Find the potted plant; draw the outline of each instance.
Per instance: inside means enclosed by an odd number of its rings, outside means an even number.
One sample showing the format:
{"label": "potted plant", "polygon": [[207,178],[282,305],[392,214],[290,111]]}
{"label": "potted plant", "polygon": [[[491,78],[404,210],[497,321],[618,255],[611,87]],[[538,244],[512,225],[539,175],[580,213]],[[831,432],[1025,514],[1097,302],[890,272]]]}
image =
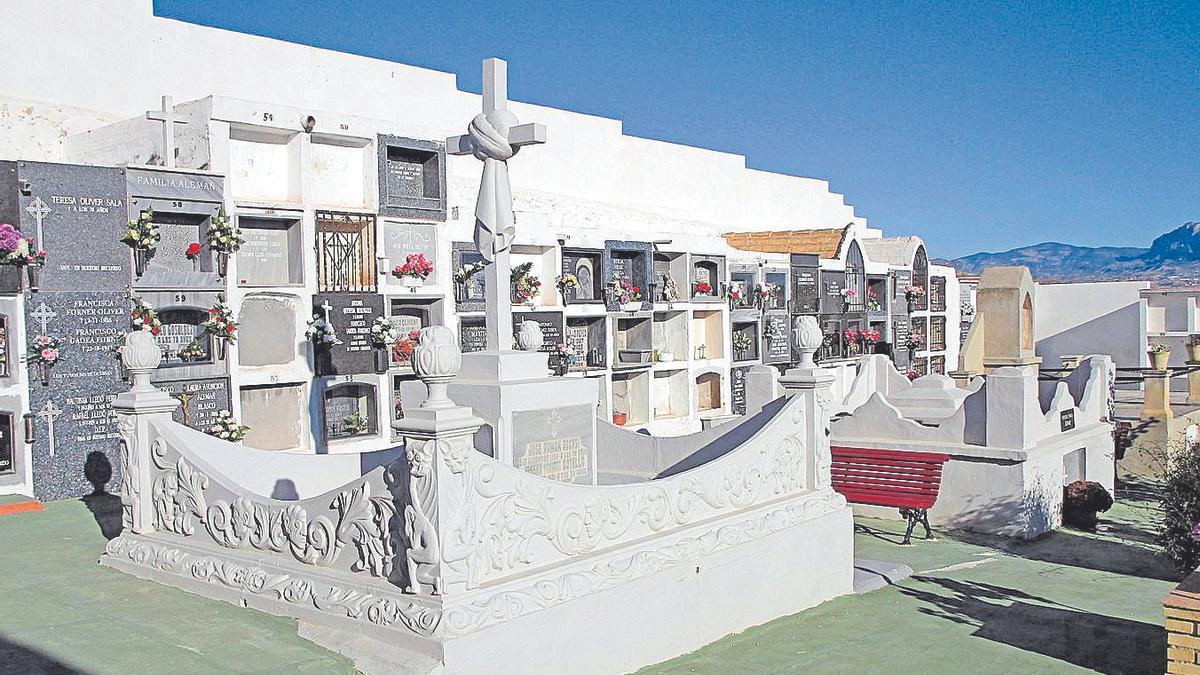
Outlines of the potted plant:
{"label": "potted plant", "polygon": [[621,279],[618,275],[614,274],[613,281],[611,287],[614,300],[621,310],[626,312],[633,313],[641,309],[642,305],[642,299],[641,288],[632,284],[631,282]]}
{"label": "potted plant", "polygon": [[131,298],[131,325],[134,330],[145,330],[156,336],[159,335],[162,329],[162,324],[156,312],[150,304],[144,301],[139,297],[135,296]]}
{"label": "potted plant", "polygon": [[398,336],[398,330],[392,318],[388,317],[377,317],[372,324],[370,331],[370,338],[373,346],[374,360],[374,369],[376,374],[385,374],[389,368],[389,347],[394,344]]}
{"label": "potted plant", "polygon": [[25,268],[31,292],[38,289],[38,273],[46,258],[46,252],[38,249],[32,238],[23,238],[18,230],[12,225],[5,223],[0,223],[0,264],[20,269]]}
{"label": "potted plant", "polygon": [[614,411],[612,414],[613,424],[619,426],[623,426],[627,424],[628,420],[628,415],[624,412]]}
{"label": "potted plant", "polygon": [[144,273],[149,260],[161,238],[158,225],[153,222],[153,210],[149,208],[140,212],[137,219],[128,221],[126,235],[120,240],[132,249],[134,259],[135,275],[140,278]]}
{"label": "potted plant", "polygon": [[392,345],[391,355],[393,363],[400,365],[406,365],[410,364],[412,355],[418,343],[420,332],[415,330],[396,338]]}
{"label": "potted plant", "polygon": [[55,336],[37,335],[30,340],[26,356],[26,362],[32,368],[36,368],[41,382],[43,386],[48,386],[50,370],[61,358],[61,340]]}
{"label": "potted plant", "polygon": [[414,293],[416,288],[424,284],[426,280],[433,272],[434,266],[423,253],[407,254],[404,264],[395,267],[392,271],[392,275],[398,278],[403,286],[410,288]]}
{"label": "potted plant", "polygon": [[208,334],[212,337],[216,355],[219,360],[225,359],[228,345],[236,342],[237,336],[236,332],[238,324],[234,319],[232,309],[222,301],[218,301],[208,312],[208,319],[201,324]]}
{"label": "potted plant", "polygon": [[217,254],[217,269],[219,277],[224,278],[227,273],[229,256],[237,252],[245,241],[239,229],[233,225],[223,206],[221,206],[209,225],[208,232],[208,247]]}
{"label": "potted plant", "polygon": [[742,331],[737,331],[733,333],[731,342],[734,352],[734,361],[745,360],[748,356],[749,352],[752,347],[753,341],[749,333]]}
{"label": "potted plant", "polygon": [[457,303],[465,300],[467,296],[466,291],[466,285],[469,280],[485,268],[486,264],[481,261],[460,266],[454,273],[453,277],[455,284],[455,294]]}
{"label": "potted plant", "polygon": [[843,305],[844,311],[849,311],[851,305],[858,299],[858,294],[856,290],[849,288],[843,288],[841,291],[841,295],[843,299]]}
{"label": "potted plant", "polygon": [[178,355],[179,359],[186,362],[203,360],[206,356],[204,349],[197,340],[193,340],[179,350]]}
{"label": "potted plant", "polygon": [[324,318],[318,315],[314,315],[312,319],[308,321],[305,336],[317,349],[327,349],[335,345],[341,344],[341,340],[338,337],[331,323]]}
{"label": "potted plant", "polygon": [[860,352],[862,343],[862,336],[860,331],[856,327],[851,327],[843,331],[843,338],[847,348],[848,355],[855,355]]}
{"label": "potted plant", "polygon": [[910,314],[913,310],[915,302],[925,295],[923,287],[915,285],[907,285],[904,290],[905,297],[908,307],[908,311]]}
{"label": "potted plant", "polygon": [[881,304],[879,300],[877,292],[872,288],[868,288],[866,302],[868,311],[873,312],[877,312],[881,311]]}
{"label": "potted plant", "polygon": [[1154,370],[1162,371],[1167,369],[1170,356],[1170,350],[1169,346],[1159,343],[1151,343],[1147,349],[1153,371]]}
{"label": "potted plant", "polygon": [[582,288],[580,282],[575,274],[567,273],[556,278],[556,285],[563,300],[563,304],[567,304],[568,295],[567,291],[577,292]]}
{"label": "potted plant", "polygon": [[354,436],[369,433],[370,429],[369,420],[359,413],[355,412],[348,415],[342,419],[342,425],[344,430],[350,435]]}
{"label": "potted plant", "polygon": [[729,300],[731,309],[740,305],[743,300],[743,293],[740,286],[731,286],[726,293]]}
{"label": "potted plant", "polygon": [[556,359],[553,365],[555,375],[562,376],[566,374],[570,368],[578,363],[578,357],[571,351],[566,343],[559,342],[554,345],[555,348],[554,353]]}
{"label": "potted plant", "polygon": [[760,308],[765,311],[770,305],[772,300],[778,291],[778,285],[763,282],[756,285],[756,291],[757,301]]}
{"label": "potted plant", "polygon": [[237,443],[243,440],[250,427],[240,424],[230,411],[226,410],[221,410],[217,412],[213,425],[206,432],[208,434],[232,443]]}
{"label": "potted plant", "polygon": [[541,280],[535,275],[531,274],[533,262],[527,262],[518,265],[512,269],[510,276],[511,294],[511,302],[519,304],[527,304],[533,306],[535,298],[540,295]]}
{"label": "potted plant", "polygon": [[859,337],[865,353],[874,353],[876,343],[881,339],[881,332],[876,329],[867,328],[859,332]]}
{"label": "potted plant", "polygon": [[714,295],[714,287],[708,282],[701,281],[695,284],[694,289],[694,295],[699,295],[710,296]]}

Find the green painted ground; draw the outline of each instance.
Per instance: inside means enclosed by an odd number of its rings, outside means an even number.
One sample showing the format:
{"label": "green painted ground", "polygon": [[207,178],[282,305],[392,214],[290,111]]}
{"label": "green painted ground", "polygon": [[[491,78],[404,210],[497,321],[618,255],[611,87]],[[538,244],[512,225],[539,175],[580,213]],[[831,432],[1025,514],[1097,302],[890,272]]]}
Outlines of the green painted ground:
{"label": "green painted ground", "polygon": [[[1179,578],[1150,542],[1154,505],[1149,496],[1132,495],[1107,514],[1097,535],[1063,531],[1029,544],[949,536],[907,547],[897,546],[897,523],[861,519],[869,531],[856,534],[857,556],[907,562],[918,574],[912,579],[868,595],[842,597],[796,616],[783,618],[644,671],[650,673],[1047,673],[1099,671],[1109,673],[1162,673],[1166,647],[1159,602]],[[97,500],[48,504],[46,512],[0,517],[0,673],[86,672],[103,673],[352,673],[351,662],[296,637],[295,622],[208,600],[102,568],[95,563],[105,541],[99,522],[109,530],[119,507],[112,497]]]}

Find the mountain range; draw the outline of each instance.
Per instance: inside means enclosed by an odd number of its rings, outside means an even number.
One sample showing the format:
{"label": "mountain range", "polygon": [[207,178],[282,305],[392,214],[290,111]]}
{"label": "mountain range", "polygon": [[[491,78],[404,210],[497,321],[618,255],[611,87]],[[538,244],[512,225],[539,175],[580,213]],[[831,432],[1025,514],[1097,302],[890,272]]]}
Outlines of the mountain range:
{"label": "mountain range", "polygon": [[1154,239],[1149,248],[1127,247],[1089,247],[1047,242],[996,253],[982,252],[950,260],[938,260],[938,264],[952,265],[960,274],[978,275],[987,267],[1021,265],[1029,267],[1034,278],[1043,282],[1065,282],[1115,280],[1149,280],[1161,286],[1200,285],[1200,222],[1189,222]]}

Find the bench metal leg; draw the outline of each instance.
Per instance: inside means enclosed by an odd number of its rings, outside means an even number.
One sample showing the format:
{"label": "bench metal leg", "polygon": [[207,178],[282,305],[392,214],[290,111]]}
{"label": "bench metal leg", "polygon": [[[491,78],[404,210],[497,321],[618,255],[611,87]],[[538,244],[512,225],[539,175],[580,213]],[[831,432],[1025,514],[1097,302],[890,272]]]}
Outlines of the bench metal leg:
{"label": "bench metal leg", "polygon": [[920,509],[920,520],[925,530],[925,540],[933,540],[930,525],[928,519],[927,509]]}
{"label": "bench metal leg", "polygon": [[919,520],[917,510],[905,508],[907,509],[900,509],[900,513],[907,522],[907,528],[903,539],[901,543],[903,545],[911,545],[911,534]]}

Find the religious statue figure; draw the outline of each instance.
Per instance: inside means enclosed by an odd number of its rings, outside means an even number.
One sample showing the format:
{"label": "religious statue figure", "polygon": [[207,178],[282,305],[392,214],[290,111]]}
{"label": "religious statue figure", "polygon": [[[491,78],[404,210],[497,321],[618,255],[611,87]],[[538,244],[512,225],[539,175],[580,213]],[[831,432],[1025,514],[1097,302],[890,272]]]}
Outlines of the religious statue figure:
{"label": "religious statue figure", "polygon": [[663,298],[665,302],[670,303],[678,302],[680,298],[677,284],[670,272],[665,272],[662,277],[663,285]]}
{"label": "religious statue figure", "polygon": [[479,253],[490,263],[495,261],[496,255],[508,249],[515,234],[511,190],[507,162],[520,149],[510,144],[507,137],[507,130],[516,124],[516,117],[509,110],[499,109],[486,114],[480,113],[469,123],[468,132],[473,155],[484,163],[480,188],[475,211],[476,221],[474,240]]}

